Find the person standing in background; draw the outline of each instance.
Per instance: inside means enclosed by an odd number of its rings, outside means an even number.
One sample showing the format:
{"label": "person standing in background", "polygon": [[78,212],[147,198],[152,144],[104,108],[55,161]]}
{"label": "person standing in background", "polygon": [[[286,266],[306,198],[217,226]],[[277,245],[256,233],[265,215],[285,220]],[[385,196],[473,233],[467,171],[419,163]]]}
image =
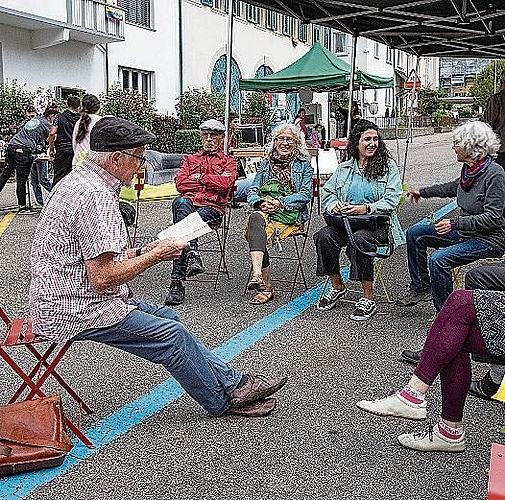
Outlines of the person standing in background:
{"label": "person standing in background", "polygon": [[98,98],[92,94],[87,94],[82,97],[81,114],[80,118],[75,125],[72,136],[72,143],[74,154],[72,162],[72,168],[79,164],[89,151],[90,147],[90,133],[94,125],[102,117],[96,113],[98,113],[101,104]]}
{"label": "person standing in background", "polygon": [[305,120],[306,112],[305,108],[300,108],[297,113],[294,121],[294,125],[298,127],[301,130],[304,137],[306,141],[310,139],[310,137]]}
{"label": "person standing in background", "polygon": [[67,109],[56,116],[49,135],[49,153],[50,159],[53,159],[53,185],[55,185],[66,175],[71,171],[72,167],[73,150],[72,145],[72,135],[75,124],[80,118],[79,110],[80,104],[80,99],[75,96],[69,96],[67,100]]}
{"label": "person standing in background", "polygon": [[505,70],[500,73],[500,83],[499,92],[491,96],[488,100],[486,104],[482,120],[488,123],[499,137],[501,142],[495,162],[505,168]]}

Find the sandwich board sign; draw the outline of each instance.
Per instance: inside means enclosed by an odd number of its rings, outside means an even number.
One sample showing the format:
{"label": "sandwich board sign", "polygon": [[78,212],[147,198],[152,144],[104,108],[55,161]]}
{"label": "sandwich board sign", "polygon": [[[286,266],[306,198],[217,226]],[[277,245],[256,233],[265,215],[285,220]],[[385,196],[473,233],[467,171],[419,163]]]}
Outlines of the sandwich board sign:
{"label": "sandwich board sign", "polygon": [[421,81],[417,74],[416,73],[415,69],[412,69],[409,75],[404,84],[404,88],[407,89],[420,89],[421,87]]}

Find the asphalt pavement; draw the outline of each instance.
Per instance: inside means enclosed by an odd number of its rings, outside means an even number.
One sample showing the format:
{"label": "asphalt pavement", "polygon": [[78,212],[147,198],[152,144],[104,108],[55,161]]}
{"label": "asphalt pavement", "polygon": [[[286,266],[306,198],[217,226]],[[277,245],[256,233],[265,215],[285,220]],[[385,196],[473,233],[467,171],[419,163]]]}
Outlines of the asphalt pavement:
{"label": "asphalt pavement", "polygon": [[[486,498],[489,455],[491,442],[505,443],[505,438],[496,431],[505,423],[504,406],[468,397],[464,418],[469,447],[463,454],[425,454],[402,448],[396,441],[396,435],[412,430],[422,430],[426,424],[378,417],[360,411],[354,404],[359,399],[381,397],[393,387],[402,387],[412,374],[412,367],[399,360],[401,349],[421,347],[435,310],[428,303],[404,309],[380,300],[377,315],[362,324],[348,319],[353,305],[344,302],[327,313],[314,308],[322,281],[315,276],[315,248],[309,239],[304,262],[310,290],[299,289],[291,302],[281,292],[267,305],[255,306],[242,293],[249,268],[247,248],[242,236],[246,213],[241,208],[233,211],[227,253],[231,279],[221,278],[216,292],[209,283],[187,283],[187,299],[177,310],[190,330],[237,368],[258,373],[288,373],[290,381],[278,394],[278,407],[270,417],[254,419],[235,417],[211,418],[177,387],[162,368],[108,347],[87,342],[74,344],[61,365],[61,372],[94,410],[92,415],[81,414],[75,404],[63,395],[66,414],[84,427],[98,447],[92,452],[78,442],[62,467],[0,480],[0,499],[62,500],[131,499],[204,500],[405,499],[475,500]],[[1,209],[15,202],[14,185],[10,182],[0,194],[0,232],[1,272],[0,303],[10,315],[26,315],[29,278],[29,247],[38,216],[17,215],[7,224],[8,210]],[[419,187],[456,178],[460,168],[455,159],[450,134],[416,137],[410,146],[404,181],[409,185]],[[145,272],[132,282],[136,297],[161,303],[167,291],[171,266],[166,262]],[[153,235],[171,223],[170,202],[161,201],[141,204],[139,235]],[[409,286],[405,247],[400,248],[385,262],[384,275],[393,298],[400,296]],[[399,216],[404,229],[453,200],[429,199],[415,205],[404,203]],[[0,402],[5,404],[17,381],[8,367],[0,364]],[[437,422],[440,409],[440,387],[437,379],[428,395],[428,413],[430,422]],[[403,161],[406,142],[387,141],[392,153]],[[287,265],[274,261],[272,269],[274,276],[287,273]],[[312,233],[323,225],[322,217],[314,214]],[[474,365],[476,377],[485,373],[486,366]]]}

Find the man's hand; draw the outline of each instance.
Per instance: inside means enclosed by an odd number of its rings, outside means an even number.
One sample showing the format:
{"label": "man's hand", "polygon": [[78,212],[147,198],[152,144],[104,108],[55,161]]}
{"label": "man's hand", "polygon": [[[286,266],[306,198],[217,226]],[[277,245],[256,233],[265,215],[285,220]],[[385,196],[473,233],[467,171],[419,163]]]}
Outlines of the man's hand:
{"label": "man's hand", "polygon": [[146,246],[143,250],[144,254],[146,253],[150,253],[160,261],[164,260],[169,261],[174,260],[181,256],[183,250],[189,246],[189,243],[185,241],[173,239],[165,239],[163,240],[155,241]]}
{"label": "man's hand", "polygon": [[437,233],[437,234],[442,235],[448,234],[452,229],[450,219],[443,219],[436,223],[434,227]]}

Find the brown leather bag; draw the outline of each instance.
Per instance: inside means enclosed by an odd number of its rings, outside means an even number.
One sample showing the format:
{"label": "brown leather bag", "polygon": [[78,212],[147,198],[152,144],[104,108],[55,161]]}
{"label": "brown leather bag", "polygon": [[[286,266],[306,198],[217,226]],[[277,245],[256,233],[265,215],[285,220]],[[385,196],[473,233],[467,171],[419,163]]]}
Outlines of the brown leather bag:
{"label": "brown leather bag", "polygon": [[61,399],[59,395],[55,395],[31,400],[0,406],[0,477],[29,471],[58,466],[62,464],[66,455],[72,448],[73,444],[65,432]]}

